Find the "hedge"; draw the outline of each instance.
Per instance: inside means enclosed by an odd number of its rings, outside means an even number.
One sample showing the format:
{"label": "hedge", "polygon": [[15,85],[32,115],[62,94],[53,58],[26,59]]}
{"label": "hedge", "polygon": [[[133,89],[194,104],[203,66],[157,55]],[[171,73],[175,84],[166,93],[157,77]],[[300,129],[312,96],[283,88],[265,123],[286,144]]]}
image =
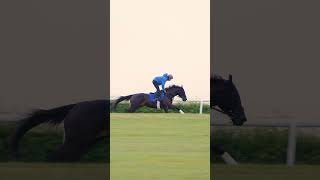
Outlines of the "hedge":
{"label": "hedge", "polygon": [[[199,113],[200,105],[199,103],[176,103],[178,104],[174,104],[181,109],[186,113]],[[110,111],[116,113],[125,113],[129,106],[129,103],[127,102],[122,102],[124,103],[119,103],[115,111],[112,107],[113,103],[111,103]],[[141,107],[135,112],[138,113],[162,113],[165,111],[146,107]],[[210,113],[210,108],[208,104],[204,104],[203,107],[203,113],[208,114]],[[173,110],[169,110],[169,112],[174,113],[180,113],[178,112]]]}
{"label": "hedge", "polygon": [[[43,162],[46,158],[49,153],[55,150],[58,146],[62,144],[63,134],[60,126],[55,128],[51,127],[41,126],[27,133],[23,138],[20,145],[20,151],[21,149],[20,155],[18,159],[14,159],[10,158],[8,151],[7,140],[9,135],[13,132],[15,125],[14,123],[0,123],[0,162],[16,161],[27,162]],[[108,154],[109,148],[106,142],[100,142],[92,148],[89,153],[82,158],[80,162],[89,162],[104,163],[109,161],[109,156]]]}
{"label": "hedge", "polygon": [[[286,163],[287,152],[288,132],[287,130],[274,128],[275,129],[265,129],[257,128],[255,129],[244,129],[236,131],[233,129],[226,130],[220,129],[214,130],[213,139],[214,144],[219,144],[223,146],[225,150],[231,154],[236,160],[242,163],[250,163],[273,164]],[[320,164],[320,137],[310,134],[300,133],[297,137],[296,162],[302,164]],[[213,162],[221,162],[220,158],[214,155]]]}

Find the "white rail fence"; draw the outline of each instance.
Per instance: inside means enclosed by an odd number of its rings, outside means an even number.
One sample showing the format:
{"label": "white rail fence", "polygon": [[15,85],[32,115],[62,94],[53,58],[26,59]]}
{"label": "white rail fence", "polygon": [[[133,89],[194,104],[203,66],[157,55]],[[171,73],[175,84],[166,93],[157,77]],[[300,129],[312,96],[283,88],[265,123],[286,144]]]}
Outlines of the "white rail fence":
{"label": "white rail fence", "polygon": [[[282,122],[276,123],[272,122],[268,123],[268,122],[254,123],[246,122],[244,126],[242,127],[247,127],[268,128],[288,128],[288,133],[287,154],[287,159],[286,163],[288,166],[292,166],[295,164],[296,154],[296,149],[297,143],[296,145],[297,132],[297,128],[319,128],[320,126],[320,122],[308,123],[292,121],[290,122]],[[234,126],[228,122],[224,122],[219,121],[211,123],[211,126],[222,127],[227,127]]]}

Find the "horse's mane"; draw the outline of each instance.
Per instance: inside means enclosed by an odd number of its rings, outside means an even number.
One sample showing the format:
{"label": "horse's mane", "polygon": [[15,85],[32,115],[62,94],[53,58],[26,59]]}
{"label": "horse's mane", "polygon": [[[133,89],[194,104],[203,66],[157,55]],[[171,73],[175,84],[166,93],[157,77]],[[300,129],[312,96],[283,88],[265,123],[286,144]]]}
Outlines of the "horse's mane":
{"label": "horse's mane", "polygon": [[213,76],[213,80],[217,80],[224,81],[225,79],[221,76],[216,74]]}
{"label": "horse's mane", "polygon": [[[210,83],[211,81],[210,87],[211,89],[215,89],[213,87],[213,82],[216,82],[217,84],[225,82],[230,82],[230,80],[226,79],[225,80],[222,76],[215,74],[214,73],[213,79],[211,76],[211,80]],[[230,86],[230,87],[235,89],[237,92],[237,89],[234,83],[231,81],[232,86]]]}
{"label": "horse's mane", "polygon": [[166,91],[170,89],[177,88],[183,88],[180,86],[176,85],[172,85],[170,86],[165,88]]}

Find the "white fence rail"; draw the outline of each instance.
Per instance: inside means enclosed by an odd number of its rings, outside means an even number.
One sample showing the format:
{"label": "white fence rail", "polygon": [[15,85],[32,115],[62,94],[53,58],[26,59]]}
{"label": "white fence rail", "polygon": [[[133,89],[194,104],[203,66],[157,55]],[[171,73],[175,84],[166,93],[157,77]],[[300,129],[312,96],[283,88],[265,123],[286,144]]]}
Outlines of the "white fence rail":
{"label": "white fence rail", "polygon": [[[286,164],[289,166],[293,166],[295,164],[296,152],[296,146],[297,128],[320,128],[320,122],[308,123],[292,121],[290,122],[282,122],[276,123],[272,122],[268,123],[269,122],[253,123],[247,122],[241,127],[245,127],[270,128],[288,128],[288,135],[287,154],[287,160]],[[223,127],[227,127],[234,126],[228,122],[221,122],[218,121],[216,122],[211,123],[211,126]]]}
{"label": "white fence rail", "polygon": [[[199,105],[199,114],[203,114],[203,107],[206,103],[207,104],[209,105],[210,101],[208,100],[191,100],[193,101],[188,101],[185,103],[198,103]],[[179,101],[181,100],[177,101],[174,101],[174,103],[181,103],[184,101]]]}

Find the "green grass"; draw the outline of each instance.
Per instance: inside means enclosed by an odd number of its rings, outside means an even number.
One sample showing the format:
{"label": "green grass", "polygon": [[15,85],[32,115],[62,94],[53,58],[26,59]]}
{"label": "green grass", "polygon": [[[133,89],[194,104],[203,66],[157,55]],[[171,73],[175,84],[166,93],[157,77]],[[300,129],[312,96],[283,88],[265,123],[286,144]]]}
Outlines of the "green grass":
{"label": "green grass", "polygon": [[242,165],[234,167],[234,166],[219,165],[215,165],[211,168],[211,172],[214,180],[316,180],[320,179],[320,166],[316,166],[300,165],[292,167],[288,167],[283,165]]}
{"label": "green grass", "polygon": [[209,140],[210,136],[209,115],[185,114],[144,114],[140,113],[134,114],[127,114],[113,113],[111,116],[111,179],[124,180],[182,180],[187,179],[207,180],[210,178],[209,153]]}
{"label": "green grass", "polygon": [[0,163],[0,178],[3,180],[22,180],[20,179],[27,180],[106,180],[108,176],[109,171],[108,164],[79,164],[73,163],[75,164],[61,163],[57,164],[39,163]]}

